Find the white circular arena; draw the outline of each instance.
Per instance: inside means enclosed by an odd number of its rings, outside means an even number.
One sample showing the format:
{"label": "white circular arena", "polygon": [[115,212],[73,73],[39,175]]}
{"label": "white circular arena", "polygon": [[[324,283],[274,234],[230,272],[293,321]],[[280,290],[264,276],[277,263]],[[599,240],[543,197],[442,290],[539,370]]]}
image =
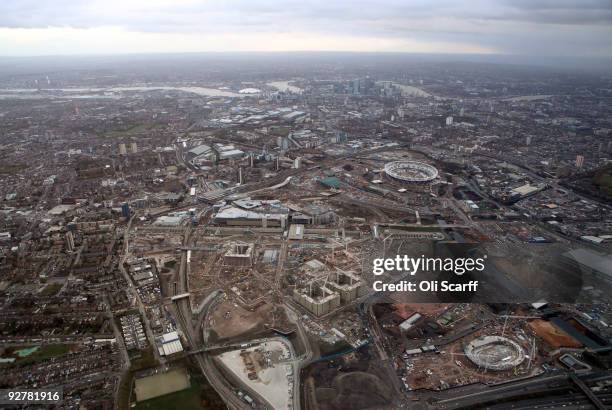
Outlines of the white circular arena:
{"label": "white circular arena", "polygon": [[403,160],[401,161],[396,161],[385,164],[384,168],[385,174],[394,179],[405,183],[414,184],[426,184],[432,181],[438,177],[438,170],[434,167],[428,164],[417,161]]}
{"label": "white circular arena", "polygon": [[473,363],[479,367],[491,370],[501,371],[511,369],[521,364],[525,358],[525,354],[522,347],[513,340],[499,336],[483,336],[471,341],[464,349],[464,353]]}

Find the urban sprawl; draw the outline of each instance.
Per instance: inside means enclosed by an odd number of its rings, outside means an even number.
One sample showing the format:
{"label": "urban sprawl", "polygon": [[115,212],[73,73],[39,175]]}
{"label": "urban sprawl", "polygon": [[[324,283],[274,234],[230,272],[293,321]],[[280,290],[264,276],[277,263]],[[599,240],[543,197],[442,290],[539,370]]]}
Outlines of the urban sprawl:
{"label": "urban sprawl", "polygon": [[[254,64],[246,56],[173,66],[159,62],[65,69],[44,66],[0,74],[0,389],[64,389],[58,408],[108,409],[161,408],[171,403],[182,408],[334,409],[391,409],[536,408],[609,408],[612,404],[611,340],[612,238],[612,78],[561,70],[476,63],[440,63],[377,55],[337,61],[327,56],[290,62],[275,56]],[[478,279],[478,299],[462,299],[460,295],[373,290],[375,280],[390,284],[413,279],[409,268],[374,273],[375,260],[402,258],[483,258],[484,270],[465,276],[464,287]],[[425,271],[415,276],[426,281],[452,279]]]}

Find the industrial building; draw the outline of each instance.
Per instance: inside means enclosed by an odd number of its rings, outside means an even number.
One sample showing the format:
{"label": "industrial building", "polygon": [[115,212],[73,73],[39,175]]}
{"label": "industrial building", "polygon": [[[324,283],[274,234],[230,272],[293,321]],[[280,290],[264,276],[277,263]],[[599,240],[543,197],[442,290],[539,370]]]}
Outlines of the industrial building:
{"label": "industrial building", "polygon": [[399,327],[400,331],[403,333],[410,331],[414,326],[422,317],[422,315],[418,313],[414,313],[400,324]]}
{"label": "industrial building", "polygon": [[195,165],[200,165],[209,161],[213,160],[215,155],[211,147],[207,145],[203,144],[195,147],[189,150],[186,154],[186,159]]}
{"label": "industrial building", "polygon": [[232,206],[228,206],[219,210],[214,217],[214,223],[232,226],[250,226],[273,227],[285,227],[287,222],[287,215],[281,214],[260,213],[242,209]]}
{"label": "industrial building", "polygon": [[245,154],[242,150],[236,149],[234,145],[228,144],[230,145],[218,144],[213,144],[213,148],[216,153],[218,159],[220,160],[235,159],[242,158]]}
{"label": "industrial building", "polygon": [[167,215],[161,216],[155,221],[155,225],[159,226],[172,227],[180,226],[189,216],[187,212],[176,212]]}
{"label": "industrial building", "polygon": [[212,152],[212,148],[207,145],[203,144],[195,147],[188,151],[187,156],[187,158],[191,160],[191,159],[204,155],[211,154]]}
{"label": "industrial building", "polygon": [[161,356],[167,356],[184,351],[179,337],[177,331],[173,331],[162,335],[158,340],[158,351]]}
{"label": "industrial building", "polygon": [[479,212],[480,208],[479,207],[473,200],[468,199],[460,202],[462,210],[467,213],[475,214]]}

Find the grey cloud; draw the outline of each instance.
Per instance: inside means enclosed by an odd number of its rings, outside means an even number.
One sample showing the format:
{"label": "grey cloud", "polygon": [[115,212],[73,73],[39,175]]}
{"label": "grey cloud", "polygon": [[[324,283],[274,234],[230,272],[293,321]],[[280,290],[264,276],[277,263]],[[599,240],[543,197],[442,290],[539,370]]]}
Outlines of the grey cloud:
{"label": "grey cloud", "polygon": [[520,53],[539,48],[556,48],[559,41],[576,47],[576,53],[589,47],[596,51],[612,41],[612,0],[443,0],[434,2],[423,0],[316,0],[312,1],[296,0],[275,1],[270,0],[206,1],[191,3],[170,2],[162,6],[142,2],[139,8],[128,1],[108,0],[54,0],[46,1],[24,0],[12,0],[8,2],[0,1],[0,27],[23,28],[69,27],[85,28],[107,26],[118,26],[131,31],[175,33],[236,34],[299,32],[327,35],[390,37],[449,42],[462,41],[493,48],[507,53]]}
{"label": "grey cloud", "polygon": [[[287,0],[283,1],[260,0],[224,2],[220,1],[182,4],[178,2],[161,7],[143,5],[140,9],[131,10],[130,2],[110,2],[99,0],[54,0],[50,1],[12,0],[8,2],[0,2],[0,27],[37,27],[60,26],[93,27],[104,25],[120,25],[126,28],[141,29],[146,26],[153,31],[158,20],[165,17],[169,22],[162,27],[172,27],[179,31],[186,21],[188,27],[195,26],[195,22],[209,23],[220,22],[238,26],[242,22],[256,21],[263,25],[303,24],[307,25],[321,21],[335,20],[340,21],[374,21],[397,16],[416,18],[429,18],[439,16],[447,16],[460,19],[507,20],[551,24],[603,24],[612,22],[612,2],[603,0],[509,1],[476,1],[464,0],[431,2],[427,1],[368,0],[312,1]],[[106,13],[101,14],[92,5],[104,10],[107,2]]]}

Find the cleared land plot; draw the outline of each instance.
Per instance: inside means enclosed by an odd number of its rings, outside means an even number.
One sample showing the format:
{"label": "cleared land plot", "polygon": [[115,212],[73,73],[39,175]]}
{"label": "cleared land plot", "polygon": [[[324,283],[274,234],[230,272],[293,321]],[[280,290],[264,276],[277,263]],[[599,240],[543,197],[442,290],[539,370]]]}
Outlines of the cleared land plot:
{"label": "cleared land plot", "polygon": [[582,344],[574,339],[568,334],[555,326],[550,322],[537,319],[529,322],[529,327],[541,338],[549,345],[556,349],[561,347],[576,348],[582,347]]}
{"label": "cleared land plot", "polygon": [[422,303],[418,304],[404,303],[402,304],[398,303],[393,306],[399,316],[406,319],[413,315],[415,312],[425,316],[435,318],[444,312],[449,306],[449,304],[439,303]]}
{"label": "cleared land plot", "polygon": [[216,333],[219,339],[229,339],[255,330],[259,328],[265,323],[267,315],[273,307],[268,304],[264,305],[256,309],[252,312],[241,307],[230,301],[225,301],[215,310],[212,316],[213,324],[213,329]]}
{"label": "cleared land plot", "polygon": [[135,390],[137,401],[140,402],[171,393],[177,392],[189,388],[191,384],[189,378],[187,371],[184,369],[175,369],[165,373],[152,375],[135,380]]}

